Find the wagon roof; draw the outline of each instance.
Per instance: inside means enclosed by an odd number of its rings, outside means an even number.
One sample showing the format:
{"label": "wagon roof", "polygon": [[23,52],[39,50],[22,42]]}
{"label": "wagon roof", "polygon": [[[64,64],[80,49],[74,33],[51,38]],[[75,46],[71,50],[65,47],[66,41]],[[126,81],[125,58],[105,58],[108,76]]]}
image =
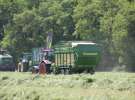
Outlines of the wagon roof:
{"label": "wagon roof", "polygon": [[91,45],[95,45],[96,43],[89,41],[73,41],[72,43],[72,47],[74,47],[78,45],[78,44]]}
{"label": "wagon roof", "polygon": [[97,44],[91,41],[61,41],[54,46],[54,47],[58,48],[57,47],[59,48],[60,47],[74,47],[78,45],[78,44],[89,45],[93,45]]}

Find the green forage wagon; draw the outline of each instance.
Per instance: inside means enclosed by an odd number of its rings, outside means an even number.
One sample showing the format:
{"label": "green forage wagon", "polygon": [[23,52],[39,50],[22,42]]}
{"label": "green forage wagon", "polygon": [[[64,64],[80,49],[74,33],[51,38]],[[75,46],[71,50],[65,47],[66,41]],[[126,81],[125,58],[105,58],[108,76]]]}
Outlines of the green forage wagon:
{"label": "green forage wagon", "polygon": [[67,42],[60,42],[59,44],[55,45],[54,50],[54,61],[53,66],[52,66],[55,73],[61,73],[65,74],[72,73],[78,73],[87,72],[93,74],[94,74],[95,70],[95,68],[99,62],[100,60],[100,48],[98,44],[92,42],[86,41],[71,41]]}

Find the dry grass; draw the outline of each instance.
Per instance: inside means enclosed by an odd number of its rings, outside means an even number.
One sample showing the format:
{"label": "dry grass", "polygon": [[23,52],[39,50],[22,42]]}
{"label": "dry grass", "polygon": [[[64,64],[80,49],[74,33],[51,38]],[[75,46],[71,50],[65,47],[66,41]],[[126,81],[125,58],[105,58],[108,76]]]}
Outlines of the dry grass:
{"label": "dry grass", "polygon": [[88,74],[65,75],[49,75],[43,76],[33,75],[30,73],[21,73],[13,72],[15,73],[9,72],[0,72],[0,100],[135,100],[135,74],[133,73],[118,73],[112,72],[114,73],[108,72],[104,73],[100,72],[92,76]]}

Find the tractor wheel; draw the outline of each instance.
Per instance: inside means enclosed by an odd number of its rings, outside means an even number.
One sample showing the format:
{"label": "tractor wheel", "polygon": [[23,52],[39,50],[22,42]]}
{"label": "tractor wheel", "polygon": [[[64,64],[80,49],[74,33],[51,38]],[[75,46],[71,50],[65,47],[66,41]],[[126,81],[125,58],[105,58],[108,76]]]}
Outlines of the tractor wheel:
{"label": "tractor wheel", "polygon": [[61,69],[61,74],[65,74],[65,70],[63,69]]}
{"label": "tractor wheel", "polygon": [[43,62],[41,62],[39,68],[39,74],[46,74],[46,64]]}

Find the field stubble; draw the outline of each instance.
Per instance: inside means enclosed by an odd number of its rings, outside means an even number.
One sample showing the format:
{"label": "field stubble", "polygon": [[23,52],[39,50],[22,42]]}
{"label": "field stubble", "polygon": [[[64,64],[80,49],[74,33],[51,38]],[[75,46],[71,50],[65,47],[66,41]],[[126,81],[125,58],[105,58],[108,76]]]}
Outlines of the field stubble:
{"label": "field stubble", "polygon": [[0,100],[135,100],[135,74],[133,73],[128,73],[108,72],[98,72],[94,75],[87,74],[83,74],[63,75],[44,75],[46,76],[33,75],[30,73],[7,72],[6,72],[0,72]]}

